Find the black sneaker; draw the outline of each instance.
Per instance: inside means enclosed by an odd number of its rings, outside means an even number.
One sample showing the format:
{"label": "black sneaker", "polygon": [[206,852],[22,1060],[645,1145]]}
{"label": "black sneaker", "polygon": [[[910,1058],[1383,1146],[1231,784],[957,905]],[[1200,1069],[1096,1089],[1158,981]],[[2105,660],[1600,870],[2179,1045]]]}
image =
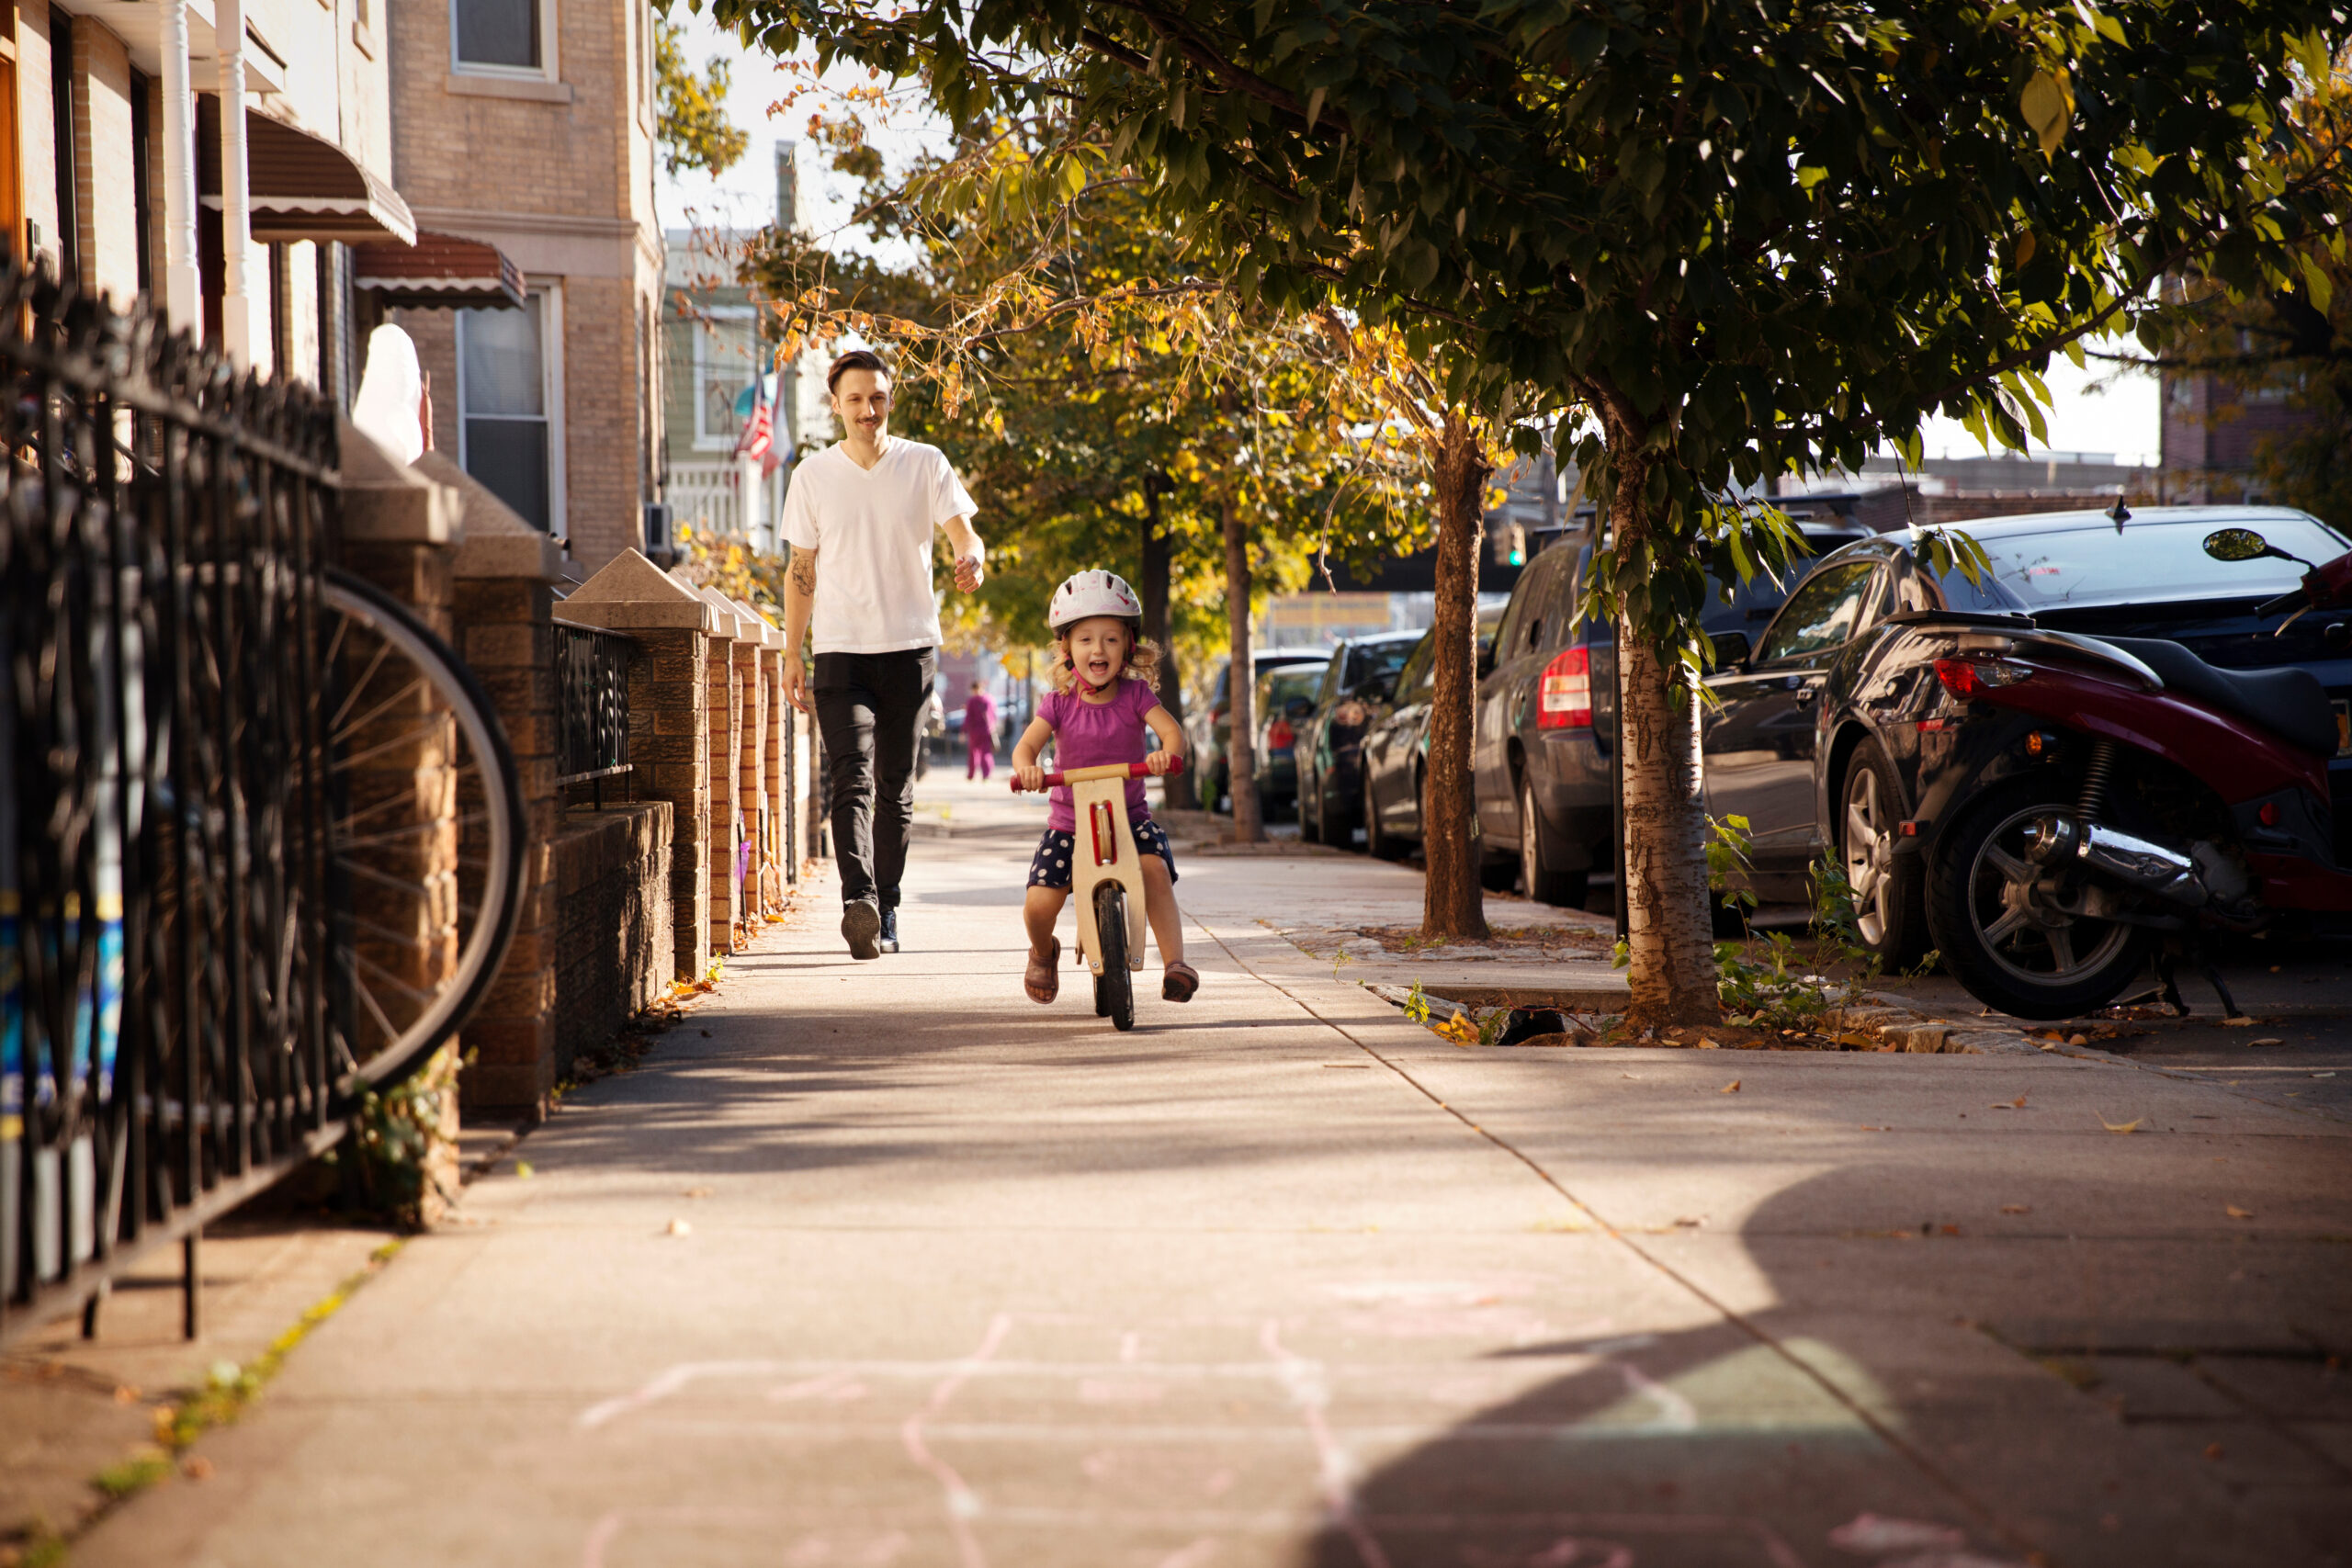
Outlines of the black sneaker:
{"label": "black sneaker", "polygon": [[876,940],[882,926],[883,917],[873,899],[858,899],[846,904],[841,924],[841,931],[854,959],[866,960],[877,958],[883,951]]}
{"label": "black sneaker", "polygon": [[897,916],[897,909],[893,908],[881,909],[878,944],[880,952],[887,953],[897,953],[899,950]]}

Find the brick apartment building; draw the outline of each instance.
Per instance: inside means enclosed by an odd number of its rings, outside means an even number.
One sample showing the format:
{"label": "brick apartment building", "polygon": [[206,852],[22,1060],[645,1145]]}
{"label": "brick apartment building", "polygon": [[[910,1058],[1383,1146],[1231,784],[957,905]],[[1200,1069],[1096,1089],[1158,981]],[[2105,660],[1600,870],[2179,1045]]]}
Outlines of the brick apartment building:
{"label": "brick apartment building", "polygon": [[[9,133],[0,150],[0,217],[12,248],[122,305],[145,293],[165,306],[175,325],[195,327],[257,372],[300,378],[348,397],[354,378],[350,247],[369,241],[403,247],[415,238],[414,220],[392,186],[389,75],[373,0],[16,0],[0,12],[0,117]],[[250,240],[232,253],[223,240],[234,209]]]}
{"label": "brick apartment building", "polygon": [[2278,384],[2241,389],[2209,373],[2165,375],[2162,393],[2161,447],[2167,499],[2183,502],[2258,502],[2264,499],[2256,465],[2264,442],[2290,437],[2304,429],[2308,416],[2290,400],[2288,387]]}
{"label": "brick apartment building", "polygon": [[389,293],[432,381],[435,442],[525,518],[565,541],[582,577],[644,539],[646,507],[660,497],[662,414],[659,375],[662,243],[654,215],[655,114],[652,10],[645,0],[368,0],[380,7],[390,43],[393,175],[424,230],[477,245],[476,288],[446,288],[436,305],[428,288]]}

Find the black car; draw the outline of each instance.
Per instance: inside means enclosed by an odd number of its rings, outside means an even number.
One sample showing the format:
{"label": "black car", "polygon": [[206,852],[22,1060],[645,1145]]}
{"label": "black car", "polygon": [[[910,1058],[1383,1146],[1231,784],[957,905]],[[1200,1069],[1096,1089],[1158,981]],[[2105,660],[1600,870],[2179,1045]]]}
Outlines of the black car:
{"label": "black car", "polygon": [[1253,708],[1259,726],[1253,755],[1254,773],[1261,811],[1272,816],[1295,805],[1296,790],[1295,748],[1297,724],[1308,716],[1327,673],[1327,666],[1303,662],[1262,669],[1257,679]]}
{"label": "black car", "polygon": [[[2352,691],[2352,641],[2340,613],[2306,615],[2284,626],[2254,615],[2255,605],[2298,585],[2301,566],[2267,559],[2221,567],[2203,554],[2203,536],[2221,526],[2253,527],[2281,549],[2317,561],[2343,554],[2352,544],[2322,522],[2289,508],[2151,507],[2126,515],[2085,512],[1973,521],[1954,525],[1984,546],[1992,570],[1978,585],[1955,570],[1933,575],[1907,533],[1876,537],[1832,554],[1804,580],[1750,649],[1707,682],[1719,703],[1703,721],[1708,808],[1718,819],[1737,813],[1750,821],[1753,888],[1764,898],[1805,899],[1813,861],[1835,853],[1856,894],[1858,926],[1868,943],[1892,959],[1907,960],[1928,945],[1921,883],[1938,833],[1959,815],[1987,769],[2007,765],[1949,744],[1935,660],[1953,653],[1952,611],[1976,615],[1986,627],[2026,626],[2082,636],[2165,639],[2227,671],[2301,666],[2316,675],[2341,714]],[[2344,825],[2352,814],[2352,747],[2330,765],[2341,861],[2352,851]],[[1917,852],[1897,852],[1907,831]]]}
{"label": "black car", "polygon": [[1393,694],[1396,678],[1423,634],[1400,631],[1346,639],[1335,649],[1311,712],[1294,721],[1298,814],[1303,840],[1347,847],[1360,823],[1363,794],[1359,750],[1366,724]]}
{"label": "black car", "polygon": [[[1222,809],[1230,787],[1226,776],[1230,729],[1230,659],[1221,661],[1204,700],[1194,705],[1188,725],[1196,772],[1194,788],[1204,809]],[[1272,669],[1300,663],[1323,663],[1329,656],[1323,649],[1253,649],[1251,660],[1254,674],[1261,675]]]}
{"label": "black car", "polygon": [[[1503,618],[1478,694],[1473,755],[1481,835],[1495,854],[1516,860],[1518,884],[1532,899],[1581,907],[1591,872],[1613,863],[1615,694],[1613,627],[1573,618],[1590,547],[1570,536],[1539,554],[1521,574]],[[1712,586],[1702,626],[1724,646],[1742,649],[1770,622],[1801,570],[1778,580],[1761,575],[1735,585],[1727,604]],[[1856,528],[1804,525],[1813,558],[1871,535]]]}
{"label": "black car", "polygon": [[[1429,708],[1433,679],[1433,632],[1424,634],[1406,660],[1385,701],[1366,693],[1367,719],[1361,742],[1362,814],[1368,852],[1384,859],[1402,859],[1422,837],[1421,803],[1427,761]],[[1477,657],[1479,668],[1487,667],[1501,610],[1481,609],[1478,620]]]}

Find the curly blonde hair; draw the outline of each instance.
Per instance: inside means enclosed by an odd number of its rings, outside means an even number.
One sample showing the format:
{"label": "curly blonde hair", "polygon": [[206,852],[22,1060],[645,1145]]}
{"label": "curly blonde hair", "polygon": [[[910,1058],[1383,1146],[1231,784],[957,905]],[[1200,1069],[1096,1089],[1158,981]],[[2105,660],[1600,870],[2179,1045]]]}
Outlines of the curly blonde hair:
{"label": "curly blonde hair", "polygon": [[[1161,652],[1151,640],[1141,636],[1138,625],[1122,620],[1129,627],[1130,644],[1119,675],[1139,680],[1156,691],[1158,667]],[[1056,634],[1053,652],[1047,669],[1048,682],[1055,692],[1068,692],[1073,681],[1069,654],[1068,642],[1070,626]]]}

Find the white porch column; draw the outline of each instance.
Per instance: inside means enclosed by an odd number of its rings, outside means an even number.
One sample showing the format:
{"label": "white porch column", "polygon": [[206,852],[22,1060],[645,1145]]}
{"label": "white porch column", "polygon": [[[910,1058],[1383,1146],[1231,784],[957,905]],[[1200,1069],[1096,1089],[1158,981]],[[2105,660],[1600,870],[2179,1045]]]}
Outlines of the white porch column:
{"label": "white porch column", "polygon": [[251,249],[249,182],[247,167],[243,0],[215,0],[215,28],[219,78],[224,271],[221,318],[223,347],[238,371],[249,370],[253,364],[253,330],[248,274]]}
{"label": "white porch column", "polygon": [[197,243],[197,188],[194,138],[194,102],[190,76],[187,0],[162,0],[162,29],[164,243],[165,254],[164,299],[167,322],[174,329],[202,336],[201,291]]}

